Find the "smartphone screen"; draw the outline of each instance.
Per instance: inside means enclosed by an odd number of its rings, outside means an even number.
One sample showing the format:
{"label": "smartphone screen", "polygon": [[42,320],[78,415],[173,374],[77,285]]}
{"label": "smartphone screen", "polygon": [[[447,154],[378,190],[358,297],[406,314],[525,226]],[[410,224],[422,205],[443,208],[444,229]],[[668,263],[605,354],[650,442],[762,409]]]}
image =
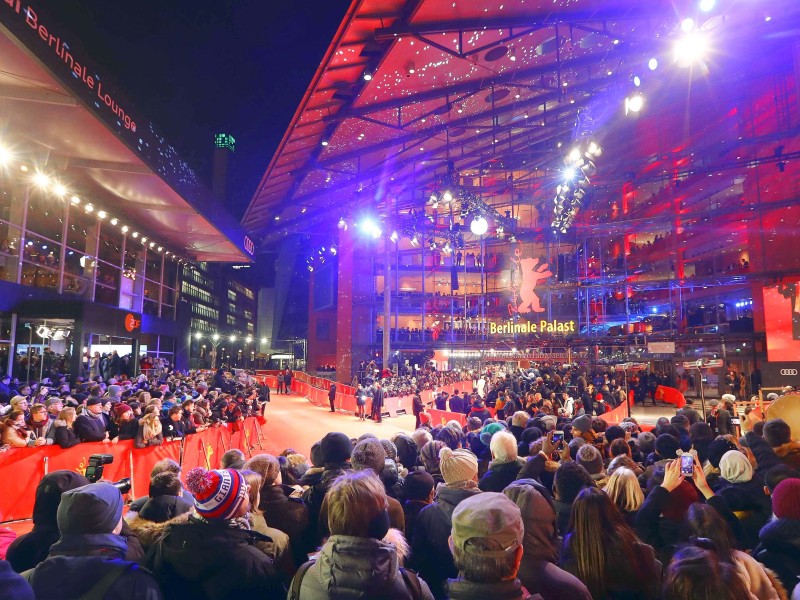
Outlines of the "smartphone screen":
{"label": "smartphone screen", "polygon": [[685,475],[691,476],[693,473],[694,461],[694,457],[690,454],[686,454],[681,456],[681,473]]}
{"label": "smartphone screen", "polygon": [[564,432],[562,431],[555,431],[553,434],[553,442],[555,443],[563,441],[564,437]]}

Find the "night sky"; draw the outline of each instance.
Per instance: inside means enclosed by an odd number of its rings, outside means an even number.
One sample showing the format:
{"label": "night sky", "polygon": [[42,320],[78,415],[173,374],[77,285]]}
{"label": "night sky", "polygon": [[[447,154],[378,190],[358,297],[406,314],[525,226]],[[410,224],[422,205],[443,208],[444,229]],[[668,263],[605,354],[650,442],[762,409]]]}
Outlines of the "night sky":
{"label": "night sky", "polygon": [[227,132],[236,138],[236,152],[229,167],[229,193],[235,218],[240,219],[351,2],[347,0],[309,0],[305,1],[251,0],[240,2],[197,0],[165,0],[145,3],[127,2],[123,5],[95,0],[62,0],[46,4],[47,13],[76,36],[82,46],[122,90],[140,113],[152,120],[167,139],[210,186],[214,133]]}

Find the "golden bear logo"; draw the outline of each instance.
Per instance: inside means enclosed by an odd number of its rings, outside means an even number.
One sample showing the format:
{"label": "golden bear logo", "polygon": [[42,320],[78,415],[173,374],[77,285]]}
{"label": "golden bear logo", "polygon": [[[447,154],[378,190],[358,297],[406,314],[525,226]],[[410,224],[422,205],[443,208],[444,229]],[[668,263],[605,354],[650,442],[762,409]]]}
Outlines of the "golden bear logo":
{"label": "golden bear logo", "polygon": [[529,258],[518,260],[519,279],[521,280],[519,284],[519,296],[521,303],[515,307],[516,312],[521,313],[527,313],[531,312],[538,313],[544,312],[545,309],[541,307],[539,297],[534,291],[538,282],[553,275],[547,263],[539,263],[539,259]]}

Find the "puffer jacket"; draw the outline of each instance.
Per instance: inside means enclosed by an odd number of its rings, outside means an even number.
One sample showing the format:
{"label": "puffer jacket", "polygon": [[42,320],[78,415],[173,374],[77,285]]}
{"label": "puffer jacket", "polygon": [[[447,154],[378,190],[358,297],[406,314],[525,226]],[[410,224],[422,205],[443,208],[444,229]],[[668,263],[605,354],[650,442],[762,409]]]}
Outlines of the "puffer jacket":
{"label": "puffer jacket", "polygon": [[768,523],[772,513],[771,499],[763,493],[763,481],[758,481],[754,478],[746,482],[732,483],[720,477],[719,487],[716,493],[726,501],[730,510],[734,512],[741,525],[741,535],[737,536],[741,549],[748,550],[757,546],[759,530]]}
{"label": "puffer jacket", "polygon": [[451,533],[453,512],[458,504],[465,499],[481,492],[476,486],[465,489],[455,489],[441,483],[436,490],[436,497],[433,503],[422,510],[418,515],[411,544],[411,557],[410,564],[430,586],[435,598],[446,598],[445,584],[448,578],[456,578],[457,572],[448,541]]}
{"label": "puffer jacket", "polygon": [[156,543],[170,525],[188,522],[189,514],[188,512],[163,522],[150,521],[143,518],[137,513],[133,513],[132,518],[127,522],[130,529],[136,536],[145,550],[145,552]]}
{"label": "puffer jacket", "polygon": [[[397,552],[393,545],[377,539],[335,535],[330,537],[323,547],[317,560],[308,570],[303,577],[299,596],[300,600],[335,600],[340,599],[355,600],[360,599],[415,600],[419,597],[407,582],[400,570]],[[428,600],[434,600],[430,590],[423,579],[419,579],[421,598]]]}

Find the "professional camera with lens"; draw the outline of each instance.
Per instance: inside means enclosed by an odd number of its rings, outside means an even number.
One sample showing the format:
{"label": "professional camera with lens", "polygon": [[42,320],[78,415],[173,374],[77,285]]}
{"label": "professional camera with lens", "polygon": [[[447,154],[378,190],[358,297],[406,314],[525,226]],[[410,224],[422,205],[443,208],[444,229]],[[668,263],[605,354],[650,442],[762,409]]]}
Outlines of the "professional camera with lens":
{"label": "professional camera with lens", "polygon": [[[104,465],[112,463],[114,458],[111,454],[94,454],[89,457],[88,464],[85,473],[86,478],[92,483],[99,481],[103,475]],[[116,482],[109,482],[123,494],[130,492],[131,488],[131,479],[126,477]]]}

